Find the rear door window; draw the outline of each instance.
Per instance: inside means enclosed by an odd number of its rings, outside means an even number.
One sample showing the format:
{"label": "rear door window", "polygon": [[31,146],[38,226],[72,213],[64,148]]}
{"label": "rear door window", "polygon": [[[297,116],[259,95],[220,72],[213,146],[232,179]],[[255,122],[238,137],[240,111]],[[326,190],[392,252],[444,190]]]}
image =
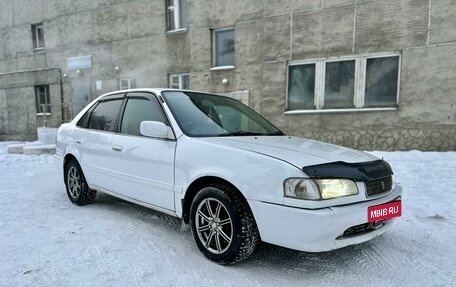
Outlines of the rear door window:
{"label": "rear door window", "polygon": [[116,121],[122,102],[122,98],[117,100],[112,100],[100,102],[93,111],[90,117],[88,125],[88,129],[93,129],[112,132],[115,131]]}
{"label": "rear door window", "polygon": [[98,104],[94,104],[80,119],[77,124],[78,127],[87,128],[89,119],[92,112],[97,105]]}
{"label": "rear door window", "polygon": [[[140,129],[140,125],[142,121],[156,121],[161,122],[166,124],[166,120],[162,110],[157,100],[154,98],[151,100],[147,98],[139,96],[141,94],[134,94],[134,96],[129,98],[126,104],[122,120],[121,127],[121,133],[130,135],[141,136]],[[133,94],[129,94],[130,97]]]}

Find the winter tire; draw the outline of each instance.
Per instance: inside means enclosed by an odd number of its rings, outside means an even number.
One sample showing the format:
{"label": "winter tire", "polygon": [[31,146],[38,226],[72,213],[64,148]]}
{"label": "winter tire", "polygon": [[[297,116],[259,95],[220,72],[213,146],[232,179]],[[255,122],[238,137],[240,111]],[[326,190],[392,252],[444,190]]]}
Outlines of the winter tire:
{"label": "winter tire", "polygon": [[96,195],[96,191],[89,188],[81,168],[78,162],[74,159],[69,161],[65,168],[65,182],[67,194],[70,200],[75,204],[80,206],[92,203],[94,200]]}
{"label": "winter tire", "polygon": [[200,190],[195,197],[192,203],[190,214],[191,218],[191,225],[193,236],[200,251],[208,258],[220,264],[232,264],[247,259],[252,254],[259,239],[259,235],[254,218],[245,200],[231,187],[219,184],[206,187]]}

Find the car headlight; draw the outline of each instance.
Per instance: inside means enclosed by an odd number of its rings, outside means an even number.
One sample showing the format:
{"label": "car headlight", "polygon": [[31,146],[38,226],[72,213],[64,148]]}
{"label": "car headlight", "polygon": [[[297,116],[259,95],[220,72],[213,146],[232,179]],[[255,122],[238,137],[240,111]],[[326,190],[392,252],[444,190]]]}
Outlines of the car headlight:
{"label": "car headlight", "polygon": [[317,200],[321,199],[321,195],[316,184],[313,180],[305,178],[290,178],[284,181],[285,196],[295,198],[302,199]]}
{"label": "car headlight", "polygon": [[300,199],[315,200],[329,199],[341,197],[358,194],[358,190],[354,181],[347,179],[316,179],[314,180],[306,178],[291,178],[284,181],[285,196],[288,197]]}

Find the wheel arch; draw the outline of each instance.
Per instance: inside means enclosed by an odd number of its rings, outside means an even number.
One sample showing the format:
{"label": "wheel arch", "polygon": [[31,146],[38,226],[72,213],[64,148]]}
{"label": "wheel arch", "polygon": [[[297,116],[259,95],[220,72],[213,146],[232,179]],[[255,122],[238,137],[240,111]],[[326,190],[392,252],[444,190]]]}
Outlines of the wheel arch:
{"label": "wheel arch", "polygon": [[79,162],[75,155],[71,154],[72,153],[68,153],[64,156],[63,161],[63,167],[62,165],[64,172],[66,167],[66,166],[70,160],[74,159],[75,160],[79,163]]}
{"label": "wheel arch", "polygon": [[191,205],[196,195],[202,188],[219,184],[223,184],[232,187],[248,207],[251,213],[252,212],[249,205],[247,200],[244,195],[235,185],[223,178],[215,176],[203,176],[194,180],[188,187],[182,200],[182,218],[184,222],[188,224],[190,220],[190,215],[189,217]]}

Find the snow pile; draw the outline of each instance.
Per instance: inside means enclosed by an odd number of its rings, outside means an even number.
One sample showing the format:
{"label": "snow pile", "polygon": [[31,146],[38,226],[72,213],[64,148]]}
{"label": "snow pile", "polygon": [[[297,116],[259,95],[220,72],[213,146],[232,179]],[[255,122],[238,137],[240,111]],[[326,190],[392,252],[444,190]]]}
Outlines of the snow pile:
{"label": "snow pile", "polygon": [[234,266],[222,267],[209,261],[198,251],[189,231],[180,231],[180,221],[160,213],[99,193],[94,204],[83,207],[72,205],[66,195],[60,170],[55,170],[53,157],[49,155],[34,156],[5,154],[6,143],[0,143],[0,275],[0,286],[228,286],[454,286],[456,275],[456,152],[439,153],[414,151],[408,152],[372,152],[391,163],[397,180],[404,187],[403,216],[386,234],[367,243],[327,253],[311,254],[286,249],[266,244],[261,245],[256,255],[250,260]]}

